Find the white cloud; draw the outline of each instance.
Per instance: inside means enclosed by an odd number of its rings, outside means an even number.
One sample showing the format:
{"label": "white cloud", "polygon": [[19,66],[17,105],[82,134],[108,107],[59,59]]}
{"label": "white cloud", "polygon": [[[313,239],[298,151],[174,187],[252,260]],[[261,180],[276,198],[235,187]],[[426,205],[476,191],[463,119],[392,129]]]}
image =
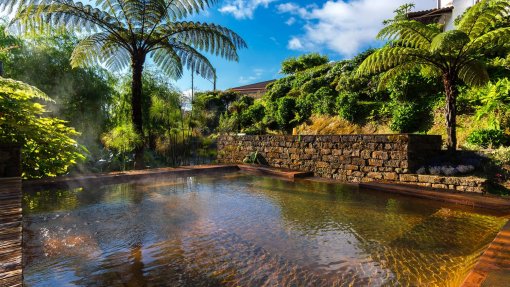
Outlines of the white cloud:
{"label": "white cloud", "polygon": [[219,9],[220,12],[226,14],[231,14],[237,19],[252,19],[255,10],[260,6],[267,8],[270,3],[278,0],[229,0],[226,4]]}
{"label": "white cloud", "polygon": [[253,82],[261,78],[262,75],[264,74],[265,70],[260,68],[255,68],[253,69],[252,70],[252,75],[248,76],[240,76],[239,79],[239,83],[244,84],[252,83]]}
{"label": "white cloud", "polygon": [[[324,49],[328,49],[336,52],[343,56],[349,57],[360,51],[363,47],[374,43],[376,35],[382,26],[382,21],[393,17],[394,11],[401,5],[409,2],[409,0],[354,0],[347,2],[339,0],[329,0],[321,7],[315,6],[308,6],[302,7],[294,3],[286,3],[278,5],[277,8],[280,13],[287,13],[301,18],[306,22],[303,28],[304,34],[291,37],[288,43],[288,48],[293,50],[316,51]],[[436,0],[420,0],[416,6],[416,10],[430,9],[435,7]]]}
{"label": "white cloud", "polygon": [[289,26],[293,25],[296,21],[296,18],[295,17],[291,17],[284,23],[287,24]]}
{"label": "white cloud", "polygon": [[302,50],[304,49],[304,45],[302,44],[300,39],[296,37],[292,37],[289,41],[287,46],[289,49],[296,50]]}

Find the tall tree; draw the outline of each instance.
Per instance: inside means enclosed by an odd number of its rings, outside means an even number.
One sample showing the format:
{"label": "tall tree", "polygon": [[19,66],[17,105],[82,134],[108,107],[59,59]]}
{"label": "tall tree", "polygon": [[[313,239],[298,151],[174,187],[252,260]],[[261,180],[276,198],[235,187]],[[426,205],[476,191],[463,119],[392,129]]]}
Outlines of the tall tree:
{"label": "tall tree", "polygon": [[[130,66],[132,74],[131,94],[132,121],[138,134],[143,135],[142,100],[142,75],[145,63],[148,57],[167,75],[177,78],[181,77],[185,67],[208,79],[214,78],[214,68],[203,53],[205,52],[231,60],[238,60],[238,49],[246,47],[244,40],[232,30],[213,24],[184,21],[186,17],[201,12],[218,0],[99,0],[93,5],[85,5],[74,0],[0,0],[0,5],[9,14],[16,8],[16,13],[11,25],[24,32],[36,31],[49,26],[89,33],[75,47],[71,57],[71,63],[74,67],[99,62],[111,69],[122,70]],[[144,168],[143,157],[144,143],[135,148],[135,168]]]}
{"label": "tall tree", "polygon": [[[404,13],[388,23],[378,34],[379,39],[391,40],[386,46],[373,53],[358,68],[358,74],[369,74],[385,72],[381,80],[384,81],[398,74],[408,72],[418,67],[430,74],[442,79],[446,97],[446,104],[445,113],[448,139],[447,144],[448,150],[455,151],[457,146],[456,131],[456,103],[458,92],[458,85],[462,83],[469,85],[481,85],[487,83],[489,78],[483,58],[485,54],[500,49],[510,41],[510,28],[498,26],[510,10],[510,0],[482,0],[467,11],[462,17],[456,26],[456,30],[442,31],[442,27],[436,24],[427,25],[417,21],[407,19]],[[404,7],[404,11],[409,7]]]}

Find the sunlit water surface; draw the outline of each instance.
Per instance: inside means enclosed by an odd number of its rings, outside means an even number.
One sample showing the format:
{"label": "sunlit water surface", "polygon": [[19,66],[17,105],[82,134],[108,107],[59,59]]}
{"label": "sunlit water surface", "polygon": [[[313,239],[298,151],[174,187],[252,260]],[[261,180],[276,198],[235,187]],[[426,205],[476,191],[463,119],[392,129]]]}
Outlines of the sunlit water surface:
{"label": "sunlit water surface", "polygon": [[503,219],[479,214],[447,204],[369,191],[360,191],[346,186],[321,183],[293,182],[238,173],[185,178],[170,178],[141,183],[129,183],[24,193],[25,286],[353,286],[454,286],[460,283],[473,263],[504,223]]}

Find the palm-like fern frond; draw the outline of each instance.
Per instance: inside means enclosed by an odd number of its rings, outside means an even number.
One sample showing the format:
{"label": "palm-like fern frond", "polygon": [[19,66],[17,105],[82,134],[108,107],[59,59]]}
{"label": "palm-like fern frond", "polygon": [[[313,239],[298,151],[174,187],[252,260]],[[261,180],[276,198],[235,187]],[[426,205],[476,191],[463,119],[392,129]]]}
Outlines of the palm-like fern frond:
{"label": "palm-like fern frond", "polygon": [[384,27],[378,34],[377,38],[385,40],[398,40],[402,46],[412,47],[425,49],[428,48],[432,40],[435,36],[441,32],[437,27],[425,25],[417,21],[411,20],[399,20],[401,21],[396,21]]}
{"label": "palm-like fern frond", "polygon": [[[190,63],[190,54],[198,57],[194,66],[202,76],[212,77],[208,62],[199,51],[219,56],[229,60],[238,61],[238,49],[247,47],[245,41],[232,30],[218,25],[198,22],[185,22],[177,20],[198,12],[215,3],[215,0],[97,0],[96,5],[87,5],[70,0],[0,0],[0,6],[9,11],[16,9],[16,15],[10,26],[21,32],[37,31],[44,27],[79,30],[90,33],[77,46],[71,58],[72,66],[90,64],[95,61],[102,62],[112,69],[122,69],[129,65],[129,59],[137,56],[141,53],[156,57],[155,61],[170,77],[182,77],[182,64]],[[175,49],[169,49],[169,45],[176,45]]]}
{"label": "palm-like fern frond", "polygon": [[358,68],[357,72],[359,75],[374,74],[384,72],[399,66],[411,64],[415,65],[424,64],[429,64],[430,61],[434,61],[433,57],[431,57],[429,51],[415,48],[396,46],[387,46],[376,51],[366,58]]}
{"label": "palm-like fern frond", "polygon": [[458,73],[458,77],[465,83],[470,86],[480,86],[487,83],[489,80],[489,76],[485,64],[481,61],[477,60],[473,60],[466,63],[461,66]]}
{"label": "palm-like fern frond", "polygon": [[505,27],[507,28],[502,28],[488,32],[475,39],[469,44],[467,48],[468,48],[470,53],[478,53],[489,52],[500,47],[509,43],[510,39],[510,27]]}
{"label": "palm-like fern frond", "polygon": [[510,1],[506,0],[483,0],[469,9],[468,9],[461,19],[457,26],[457,29],[467,34],[471,39],[475,39],[481,36],[498,23],[501,19],[507,15],[510,8]]}

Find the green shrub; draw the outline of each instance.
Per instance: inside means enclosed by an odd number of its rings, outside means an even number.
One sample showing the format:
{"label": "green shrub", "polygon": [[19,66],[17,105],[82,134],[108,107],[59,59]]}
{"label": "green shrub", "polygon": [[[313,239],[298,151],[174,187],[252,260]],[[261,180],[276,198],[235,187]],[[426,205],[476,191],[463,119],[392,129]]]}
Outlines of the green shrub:
{"label": "green shrub", "polygon": [[295,125],[295,121],[297,109],[296,100],[290,97],[283,97],[278,100],[277,103],[276,121],[282,130],[289,132]]}
{"label": "green shrub", "polygon": [[360,106],[358,102],[358,94],[351,92],[341,92],[336,101],[336,106],[339,116],[348,121],[353,122],[357,119],[356,118],[360,113]]}
{"label": "green shrub", "polygon": [[334,115],[334,110],[336,98],[336,92],[328,86],[324,86],[326,87],[322,87],[315,92],[313,96],[314,99],[313,112],[319,114],[330,115]]}
{"label": "green shrub", "polygon": [[491,159],[497,164],[500,165],[506,165],[510,164],[510,147],[498,147],[500,148],[494,150],[493,153],[490,154]]}
{"label": "green shrub", "polygon": [[275,101],[280,98],[286,96],[286,94],[290,91],[292,87],[292,83],[294,80],[294,76],[290,76],[275,81],[267,86],[267,91],[265,95],[265,99],[266,98],[270,101]]}
{"label": "green shrub", "polygon": [[75,139],[80,134],[73,128],[68,126],[65,121],[49,116],[43,104],[52,103],[51,99],[38,89],[22,82],[0,77],[0,143],[14,144],[21,146],[23,178],[35,178],[48,177],[66,174],[73,165],[84,160],[86,151],[84,147],[78,144]]}
{"label": "green shrub", "polygon": [[396,132],[403,133],[409,133],[418,131],[421,123],[420,114],[419,109],[415,103],[404,103],[394,106],[392,114],[392,120],[390,124],[390,129]]}
{"label": "green shrub", "polygon": [[485,148],[495,148],[509,144],[509,137],[502,130],[496,129],[483,129],[474,131],[470,134],[466,140],[468,143],[474,145]]}
{"label": "green shrub", "polygon": [[258,122],[262,121],[265,115],[265,108],[261,103],[257,103],[250,106],[241,113],[240,120],[242,128],[248,127]]}
{"label": "green shrub", "polygon": [[312,94],[319,90],[321,87],[328,86],[328,84],[324,77],[320,77],[318,78],[314,78],[308,81],[301,86],[301,89],[300,89],[303,94]]}
{"label": "green shrub", "polygon": [[329,62],[329,60],[327,56],[316,53],[311,53],[309,54],[305,54],[300,56],[296,58],[288,58],[282,62],[281,72],[285,74],[291,74],[318,66],[325,64]]}

